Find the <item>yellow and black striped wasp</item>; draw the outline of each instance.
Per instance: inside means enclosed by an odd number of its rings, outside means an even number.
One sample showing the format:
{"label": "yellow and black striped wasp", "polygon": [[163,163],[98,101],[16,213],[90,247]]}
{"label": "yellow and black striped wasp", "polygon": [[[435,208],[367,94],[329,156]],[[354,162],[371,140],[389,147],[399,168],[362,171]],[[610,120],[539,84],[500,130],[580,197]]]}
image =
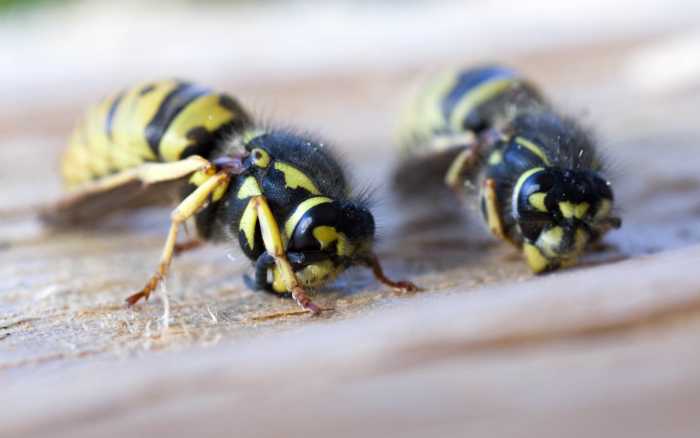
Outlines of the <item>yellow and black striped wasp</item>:
{"label": "yellow and black striped wasp", "polygon": [[[171,213],[171,223],[158,268],[143,289],[127,298],[129,306],[147,298],[165,278],[174,253],[190,248],[203,241],[237,240],[242,251],[254,264],[254,277],[245,277],[248,287],[291,295],[302,308],[312,313],[321,311],[307,295],[305,289],[317,287],[331,280],[352,265],[370,266],[379,282],[401,291],[415,290],[415,285],[406,281],[393,282],[385,276],[372,248],[375,230],[374,219],[365,202],[352,196],[343,171],[326,144],[310,136],[289,130],[260,128],[234,98],[192,83],[176,80],[166,80],[141,85],[109,97],[90,109],[74,131],[62,162],[62,176],[72,192],[43,216],[46,221],[56,224],[74,223],[115,209],[121,204],[133,204],[132,200],[165,196],[159,190],[166,183],[178,182],[181,187],[180,203]],[[195,219],[199,241],[176,243],[179,229],[190,217]]]}
{"label": "yellow and black striped wasp", "polygon": [[495,236],[511,243],[521,250],[530,268],[537,273],[573,265],[589,243],[597,241],[610,229],[620,227],[622,221],[613,214],[613,194],[610,182],[605,178],[600,156],[589,133],[570,118],[561,115],[549,104],[536,87],[514,70],[500,66],[484,66],[438,75],[419,93],[403,115],[399,141],[409,158],[400,166],[395,177],[397,189],[405,195],[412,195],[411,190],[425,185],[425,175],[415,171],[432,161],[447,163],[442,170],[445,184],[462,198],[474,187],[478,187],[482,215],[490,230]]}

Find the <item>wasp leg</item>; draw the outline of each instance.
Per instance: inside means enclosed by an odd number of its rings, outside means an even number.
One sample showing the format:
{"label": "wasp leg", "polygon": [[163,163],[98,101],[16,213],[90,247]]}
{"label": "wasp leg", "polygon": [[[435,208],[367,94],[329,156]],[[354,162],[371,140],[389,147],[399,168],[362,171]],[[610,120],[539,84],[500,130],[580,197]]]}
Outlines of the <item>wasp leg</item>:
{"label": "wasp leg", "polygon": [[[243,280],[249,288],[255,290],[261,290],[272,293],[279,296],[279,292],[275,291],[272,285],[268,280],[268,270],[275,265],[275,259],[269,253],[265,252],[257,259],[255,266],[255,278],[245,275]],[[286,254],[288,260],[294,268],[300,268],[311,262],[319,259],[313,255],[310,257],[306,254],[298,252],[290,252]],[[303,315],[310,312],[306,309],[295,311],[284,311],[260,315],[250,318],[257,321],[262,321],[291,316]],[[334,310],[333,308],[319,308],[320,311],[329,311]],[[291,296],[291,294],[282,294],[287,295]]]}
{"label": "wasp leg", "polygon": [[486,206],[486,219],[489,229],[493,235],[512,244],[517,247],[520,246],[515,242],[506,233],[502,218],[502,213],[499,207],[495,180],[491,178],[486,178],[483,183],[483,195]]}
{"label": "wasp leg", "polygon": [[208,179],[181,202],[171,214],[171,224],[164,248],[161,256],[161,260],[157,271],[146,284],[142,290],[128,297],[126,301],[129,306],[133,305],[141,299],[147,300],[150,295],[164,278],[171,262],[174,253],[178,231],[181,224],[198,212],[207,201],[209,197],[216,189],[229,182],[231,175],[228,171],[221,171]]}
{"label": "wasp leg", "polygon": [[255,264],[255,273],[253,278],[247,275],[244,275],[244,281],[247,287],[253,290],[262,290],[268,292],[278,294],[274,290],[271,283],[268,280],[268,272],[275,264],[275,259],[269,253],[265,252],[259,256]]}
{"label": "wasp leg", "polygon": [[414,292],[422,290],[410,281],[394,281],[388,278],[385,274],[377,256],[373,254],[363,260],[363,261],[368,267],[372,269],[373,274],[380,283],[393,289],[398,292],[403,293]]}
{"label": "wasp leg", "polygon": [[212,165],[209,161],[199,156],[194,155],[179,161],[164,163],[145,163],[132,169],[127,170],[111,176],[108,176],[87,184],[80,189],[81,194],[96,192],[102,192],[125,183],[132,180],[138,180],[144,185],[148,185],[178,179],[191,174],[199,170],[206,169]]}
{"label": "wasp leg", "polygon": [[456,156],[449,167],[444,179],[445,184],[461,199],[463,199],[465,181],[465,177],[469,171],[475,168],[479,161],[480,153],[482,142],[478,140],[475,140],[463,146],[463,150]]}
{"label": "wasp leg", "polygon": [[488,227],[492,234],[501,239],[505,239],[505,233],[500,210],[498,205],[498,201],[496,189],[496,184],[495,180],[489,178],[484,180],[483,185],[483,194],[486,206],[486,216]]}
{"label": "wasp leg", "polygon": [[474,164],[476,160],[476,155],[471,147],[467,147],[459,153],[452,162],[445,176],[445,184],[457,195],[462,198],[464,187],[464,175]]}
{"label": "wasp leg", "polygon": [[173,252],[174,256],[177,256],[183,253],[203,246],[205,242],[201,240],[197,239],[193,239],[180,243],[176,243],[174,247]]}
{"label": "wasp leg", "polygon": [[321,309],[308,297],[299,282],[290,263],[285,254],[279,227],[270,209],[265,197],[261,195],[252,196],[250,202],[257,215],[262,236],[265,248],[268,254],[274,258],[279,273],[287,291],[291,292],[293,298],[301,308],[306,310],[315,315],[320,313]]}
{"label": "wasp leg", "polygon": [[[274,258],[266,252],[258,257],[255,264],[255,273],[253,278],[244,274],[244,281],[247,287],[253,290],[260,290],[272,293],[279,296],[281,293],[275,290],[272,284],[268,280],[268,270],[276,264]],[[301,252],[286,252],[286,258],[295,270],[301,269],[307,266],[311,263],[327,260],[328,256],[322,253],[310,252],[305,253]]]}

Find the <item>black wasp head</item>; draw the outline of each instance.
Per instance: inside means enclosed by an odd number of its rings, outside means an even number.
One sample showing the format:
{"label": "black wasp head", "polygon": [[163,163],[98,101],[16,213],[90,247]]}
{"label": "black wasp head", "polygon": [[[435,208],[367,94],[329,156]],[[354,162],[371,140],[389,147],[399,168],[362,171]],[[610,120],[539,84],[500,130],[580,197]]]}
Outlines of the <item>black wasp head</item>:
{"label": "black wasp head", "polygon": [[533,169],[523,174],[518,180],[513,193],[513,212],[525,244],[535,246],[529,250],[539,252],[531,257],[540,261],[536,263],[528,257],[531,267],[536,271],[546,270],[573,263],[589,242],[596,240],[611,228],[619,228],[621,222],[619,218],[611,216],[614,197],[609,183],[596,172],[588,170],[565,170],[553,167]]}
{"label": "black wasp head", "polygon": [[321,202],[306,210],[298,221],[290,238],[288,250],[304,252],[326,252],[330,256],[348,260],[358,257],[365,256],[370,249],[374,238],[375,226],[373,215],[366,207],[349,202],[335,201]]}

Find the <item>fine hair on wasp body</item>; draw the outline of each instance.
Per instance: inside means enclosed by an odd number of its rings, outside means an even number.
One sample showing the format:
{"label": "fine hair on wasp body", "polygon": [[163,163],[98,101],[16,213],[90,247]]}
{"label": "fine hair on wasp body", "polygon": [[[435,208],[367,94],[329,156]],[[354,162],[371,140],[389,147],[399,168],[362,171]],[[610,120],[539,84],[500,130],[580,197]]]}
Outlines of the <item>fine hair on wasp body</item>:
{"label": "fine hair on wasp body", "polygon": [[[142,84],[107,98],[90,109],[75,130],[62,161],[62,177],[72,191],[54,207],[44,212],[45,222],[64,225],[86,217],[85,211],[104,214],[104,205],[116,209],[134,197],[156,189],[164,183],[176,182],[181,191],[180,202],[171,214],[171,224],[157,270],[142,290],[127,299],[129,306],[148,297],[166,276],[173,256],[205,242],[236,240],[241,251],[253,264],[254,276],[243,278],[250,288],[291,295],[304,310],[315,314],[321,311],[306,294],[306,289],[321,287],[352,265],[368,266],[381,283],[401,291],[417,290],[413,283],[387,279],[373,251],[375,229],[373,216],[363,199],[351,196],[344,170],[325,143],[310,135],[289,129],[270,128],[256,123],[234,98],[195,84],[178,80],[165,80]],[[177,242],[179,228],[192,217],[196,224],[199,242]]]}
{"label": "fine hair on wasp body", "polygon": [[435,192],[438,182],[462,199],[469,197],[472,186],[478,189],[478,202],[484,222],[495,236],[519,248],[532,271],[538,273],[573,265],[589,244],[598,240],[610,229],[621,227],[621,220],[614,215],[614,199],[611,184],[606,177],[602,158],[589,132],[572,119],[559,113],[530,81],[512,69],[496,65],[489,65],[470,69],[451,71],[436,75],[403,112],[399,136],[405,159],[395,172],[395,186],[404,199],[420,197],[421,186]]}

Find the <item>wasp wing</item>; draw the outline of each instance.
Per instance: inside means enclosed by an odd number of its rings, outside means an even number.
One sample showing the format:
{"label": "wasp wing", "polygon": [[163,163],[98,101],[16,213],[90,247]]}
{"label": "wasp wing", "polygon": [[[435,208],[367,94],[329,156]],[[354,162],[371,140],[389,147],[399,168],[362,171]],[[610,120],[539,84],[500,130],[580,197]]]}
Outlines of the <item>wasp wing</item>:
{"label": "wasp wing", "polygon": [[208,161],[198,156],[192,156],[183,160],[166,163],[148,163],[93,181],[74,190],[53,204],[41,209],[39,216],[42,222],[53,227],[69,227],[93,223],[117,211],[157,205],[172,204],[176,199],[190,175],[211,165]]}

